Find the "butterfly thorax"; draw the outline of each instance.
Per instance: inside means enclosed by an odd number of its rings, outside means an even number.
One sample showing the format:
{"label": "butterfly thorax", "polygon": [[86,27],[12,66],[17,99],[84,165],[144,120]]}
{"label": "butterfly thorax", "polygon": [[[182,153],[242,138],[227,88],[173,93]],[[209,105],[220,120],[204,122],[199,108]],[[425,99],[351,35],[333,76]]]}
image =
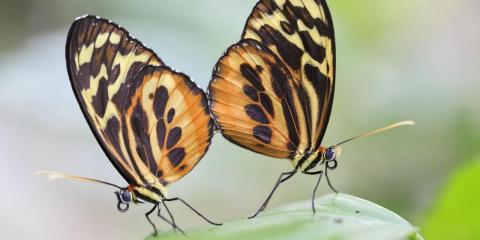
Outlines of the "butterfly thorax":
{"label": "butterfly thorax", "polygon": [[301,172],[314,168],[322,159],[327,148],[322,146],[317,151],[297,152],[295,155],[292,162],[293,165],[296,170]]}
{"label": "butterfly thorax", "polygon": [[127,188],[132,194],[134,202],[138,202],[138,199],[146,201],[152,203],[158,203],[162,201],[163,199],[167,198],[167,191],[166,187],[162,184],[158,182],[147,186],[143,186],[131,185]]}

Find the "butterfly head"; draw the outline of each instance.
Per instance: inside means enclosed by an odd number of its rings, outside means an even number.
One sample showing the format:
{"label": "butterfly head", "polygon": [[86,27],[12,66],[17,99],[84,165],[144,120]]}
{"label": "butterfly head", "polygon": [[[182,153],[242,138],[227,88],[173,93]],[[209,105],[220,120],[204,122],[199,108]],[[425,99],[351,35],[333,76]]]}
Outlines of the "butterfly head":
{"label": "butterfly head", "polygon": [[326,161],[332,161],[336,160],[336,156],[337,154],[334,147],[330,147],[326,149],[325,150],[323,154],[323,159]]}
{"label": "butterfly head", "polygon": [[115,192],[118,201],[117,205],[117,209],[121,212],[125,212],[128,211],[130,202],[131,202],[133,198],[132,194],[128,189],[124,188],[117,191]]}
{"label": "butterfly head", "polygon": [[322,153],[322,161],[320,161],[320,164],[325,164],[325,165],[329,170],[333,170],[337,168],[338,163],[336,159],[336,158],[339,154],[339,149],[338,149],[333,146],[327,148],[325,148]]}

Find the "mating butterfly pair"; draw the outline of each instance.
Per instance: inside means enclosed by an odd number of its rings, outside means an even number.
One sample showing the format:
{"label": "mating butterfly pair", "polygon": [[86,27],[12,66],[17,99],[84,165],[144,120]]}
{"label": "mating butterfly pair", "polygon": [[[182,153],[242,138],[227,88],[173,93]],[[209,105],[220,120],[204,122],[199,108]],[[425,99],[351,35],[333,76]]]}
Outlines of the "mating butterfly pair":
{"label": "mating butterfly pair", "polygon": [[[264,210],[277,187],[298,172],[319,176],[312,200],[313,212],[315,192],[322,176],[337,166],[336,155],[338,146],[344,142],[328,148],[320,145],[329,120],[333,100],[335,80],[335,45],[333,25],[329,10],[324,0],[260,0],[248,18],[241,41],[229,48],[215,66],[207,95],[184,74],[177,72],[166,66],[156,54],[133,37],[123,28],[107,20],[92,16],[81,17],[74,22],[68,35],[66,50],[67,66],[74,93],[92,131],[109,159],[129,185],[125,188],[98,180],[49,172],[49,176],[102,183],[117,187],[118,209],[123,212],[128,210],[130,203],[150,202],[155,206],[145,215],[157,233],[155,226],[149,217],[157,209],[157,215],[181,233],[165,202],[180,201],[211,224],[219,225],[209,220],[180,198],[167,198],[166,186],[178,180],[192,170],[208,150],[215,125],[220,129],[224,137],[242,147],[271,157],[291,159],[294,169],[290,172],[282,173],[274,188],[262,206],[252,217]],[[409,123],[403,122],[361,136],[369,135]],[[162,205],[166,209],[169,219],[161,214]]]}

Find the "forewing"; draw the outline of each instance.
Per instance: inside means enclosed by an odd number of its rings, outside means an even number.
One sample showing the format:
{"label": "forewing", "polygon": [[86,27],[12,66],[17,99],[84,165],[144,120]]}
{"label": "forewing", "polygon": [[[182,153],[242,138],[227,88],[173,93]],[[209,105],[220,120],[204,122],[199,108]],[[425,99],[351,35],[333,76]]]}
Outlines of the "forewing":
{"label": "forewing", "polygon": [[212,136],[213,124],[210,114],[205,93],[192,82],[186,75],[175,72],[166,67],[157,67],[149,66],[142,70],[135,78],[134,89],[131,93],[125,114],[123,128],[125,141],[128,146],[130,156],[136,169],[144,175],[155,175],[164,185],[174,182],[192,170],[207,151]]}
{"label": "forewing", "polygon": [[122,117],[126,104],[126,98],[129,93],[135,75],[144,67],[148,65],[162,65],[161,61],[153,52],[131,36],[126,30],[107,20],[92,16],[86,16],[76,20],[71,27],[67,38],[66,51],[67,67],[72,86],[76,97],[88,123],[102,148],[113,164],[125,179],[130,183],[138,183],[142,182],[140,177],[134,169],[123,140],[122,132],[123,124]]}
{"label": "forewing", "polygon": [[303,117],[301,109],[297,111],[300,106],[300,100],[295,90],[296,86],[286,68],[275,55],[262,44],[254,40],[244,40],[229,48],[225,54],[218,62],[213,73],[213,78],[209,87],[209,95],[211,103],[211,110],[216,121],[225,137],[236,144],[256,152],[266,155],[279,158],[292,158],[302,143],[302,134],[304,127],[299,119]]}
{"label": "forewing", "polygon": [[335,47],[333,23],[325,0],[260,0],[252,12],[246,24],[243,36],[244,39],[255,39],[266,45],[286,65],[294,80],[300,85],[299,92],[302,100],[310,142],[310,150],[315,150],[319,147],[329,120],[334,95],[335,65]]}

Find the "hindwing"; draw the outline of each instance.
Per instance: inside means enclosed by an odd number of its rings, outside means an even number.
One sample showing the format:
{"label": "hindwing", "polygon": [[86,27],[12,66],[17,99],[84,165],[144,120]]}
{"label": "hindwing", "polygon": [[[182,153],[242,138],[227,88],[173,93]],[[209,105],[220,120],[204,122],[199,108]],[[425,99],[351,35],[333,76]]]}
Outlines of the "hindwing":
{"label": "hindwing", "polygon": [[280,158],[290,158],[294,156],[297,149],[303,144],[301,136],[306,137],[302,124],[303,112],[297,108],[302,106],[297,91],[297,87],[286,67],[273,53],[260,42],[253,40],[243,40],[229,48],[225,54],[218,62],[214,70],[212,80],[209,87],[209,91],[212,112],[224,136],[234,143],[265,155]]}
{"label": "hindwing", "polygon": [[175,182],[193,169],[206,152],[210,144],[213,130],[213,121],[210,114],[205,93],[190,80],[186,75],[175,72],[164,66],[159,67],[149,66],[140,71],[134,81],[137,86],[128,99],[127,108],[124,117],[124,134],[133,164],[143,167],[142,172],[150,172],[160,179],[163,184]]}

